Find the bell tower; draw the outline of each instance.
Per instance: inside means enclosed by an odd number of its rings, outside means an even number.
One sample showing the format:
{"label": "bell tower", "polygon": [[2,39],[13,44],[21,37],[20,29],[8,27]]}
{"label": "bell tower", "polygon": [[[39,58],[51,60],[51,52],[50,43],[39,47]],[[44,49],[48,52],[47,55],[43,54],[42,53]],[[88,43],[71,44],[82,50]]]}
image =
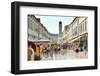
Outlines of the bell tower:
{"label": "bell tower", "polygon": [[62,34],[62,23],[63,22],[59,21],[59,36],[63,35]]}

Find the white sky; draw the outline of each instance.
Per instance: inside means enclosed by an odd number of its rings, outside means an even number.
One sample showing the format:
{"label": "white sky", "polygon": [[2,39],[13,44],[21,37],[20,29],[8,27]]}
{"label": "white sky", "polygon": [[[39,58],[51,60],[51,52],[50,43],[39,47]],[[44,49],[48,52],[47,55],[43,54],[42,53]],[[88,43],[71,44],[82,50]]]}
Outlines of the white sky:
{"label": "white sky", "polygon": [[62,30],[63,30],[65,25],[67,25],[71,23],[75,17],[69,16],[48,16],[44,15],[46,16],[42,15],[35,15],[36,17],[41,19],[41,23],[45,26],[50,33],[58,34],[59,32],[59,21],[62,21]]}

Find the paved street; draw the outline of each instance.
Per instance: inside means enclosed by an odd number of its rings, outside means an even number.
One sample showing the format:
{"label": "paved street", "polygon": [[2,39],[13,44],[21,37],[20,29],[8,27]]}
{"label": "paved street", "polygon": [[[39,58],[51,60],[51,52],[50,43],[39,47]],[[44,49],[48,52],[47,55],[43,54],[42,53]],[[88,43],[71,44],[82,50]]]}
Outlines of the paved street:
{"label": "paved street", "polygon": [[43,57],[42,60],[57,60],[70,59],[77,59],[88,58],[87,52],[84,51],[82,52],[77,53],[72,50],[62,50],[58,53],[53,53],[53,54],[52,58],[49,54],[48,57]]}

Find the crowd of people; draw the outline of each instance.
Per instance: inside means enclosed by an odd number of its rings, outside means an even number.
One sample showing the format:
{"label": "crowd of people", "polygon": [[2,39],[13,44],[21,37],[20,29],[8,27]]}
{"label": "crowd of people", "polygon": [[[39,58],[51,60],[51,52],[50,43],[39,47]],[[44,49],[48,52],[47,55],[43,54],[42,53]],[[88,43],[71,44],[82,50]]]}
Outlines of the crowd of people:
{"label": "crowd of people", "polygon": [[62,45],[63,49],[72,50],[77,53],[80,52],[86,51],[87,52],[88,51],[88,47],[87,43],[81,43],[77,42],[75,43],[65,43]]}
{"label": "crowd of people", "polygon": [[45,58],[49,56],[52,58],[53,57],[53,53],[55,53],[56,54],[61,52],[63,50],[61,49],[66,50],[72,50],[77,53],[85,50],[86,52],[87,50],[87,45],[85,44],[78,44],[74,43],[76,44],[72,43],[74,44],[69,43],[59,44],[55,43],[57,44],[53,44],[45,43],[47,44],[43,43],[38,43],[28,42],[28,61],[38,60],[42,60],[44,56]]}
{"label": "crowd of people", "polygon": [[41,44],[37,44],[30,42],[28,42],[28,61],[37,60],[41,60],[41,57],[44,50],[45,52],[45,47]]}
{"label": "crowd of people", "polygon": [[36,60],[40,60],[44,57],[48,57],[48,55],[52,57],[54,51],[56,54],[58,50],[59,52],[60,50],[60,45],[56,44],[42,43],[38,43],[28,42],[28,61]]}

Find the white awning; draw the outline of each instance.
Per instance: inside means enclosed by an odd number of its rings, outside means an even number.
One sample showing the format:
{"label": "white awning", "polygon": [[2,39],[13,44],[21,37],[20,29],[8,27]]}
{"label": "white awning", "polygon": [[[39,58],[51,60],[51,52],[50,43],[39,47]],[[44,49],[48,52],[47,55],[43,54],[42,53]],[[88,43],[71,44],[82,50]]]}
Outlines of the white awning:
{"label": "white awning", "polygon": [[37,39],[33,40],[28,40],[35,43],[49,43],[50,41],[51,40],[46,40],[42,39],[38,40],[40,39]]}

